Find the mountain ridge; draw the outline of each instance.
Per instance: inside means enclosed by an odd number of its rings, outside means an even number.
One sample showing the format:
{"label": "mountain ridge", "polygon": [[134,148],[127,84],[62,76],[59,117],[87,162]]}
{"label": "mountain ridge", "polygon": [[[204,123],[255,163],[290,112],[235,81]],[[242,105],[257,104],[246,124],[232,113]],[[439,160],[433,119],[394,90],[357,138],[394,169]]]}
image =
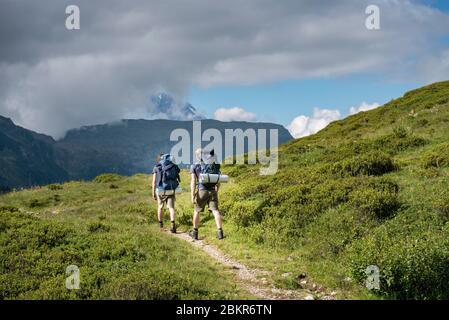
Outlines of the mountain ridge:
{"label": "mountain ridge", "polygon": [[[49,136],[17,126],[10,118],[0,117],[0,162],[3,168],[0,172],[0,188],[4,191],[14,188],[26,187],[70,180],[89,180],[102,173],[110,172],[125,175],[130,175],[141,172],[150,173],[158,152],[168,152],[176,142],[169,141],[170,133],[175,129],[182,128],[192,133],[192,120],[146,119],[124,119],[113,122],[95,125],[88,125],[68,130],[63,138],[56,140]],[[231,129],[240,128],[244,130],[249,128],[260,129],[278,129],[280,143],[293,139],[289,132],[281,125],[265,122],[261,123],[243,122],[223,122],[211,119],[202,119],[201,123],[204,130],[211,128],[217,128],[223,133],[224,129]],[[34,151],[27,157],[23,158],[22,154],[27,153],[30,148]]]}

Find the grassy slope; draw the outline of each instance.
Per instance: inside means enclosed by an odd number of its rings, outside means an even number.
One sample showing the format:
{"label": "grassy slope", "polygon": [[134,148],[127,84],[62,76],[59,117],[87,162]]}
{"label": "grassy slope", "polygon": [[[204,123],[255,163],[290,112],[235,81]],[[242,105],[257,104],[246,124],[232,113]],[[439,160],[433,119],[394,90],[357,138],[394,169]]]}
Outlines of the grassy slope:
{"label": "grassy slope", "polygon": [[[338,289],[340,298],[449,298],[449,244],[447,235],[449,226],[449,82],[435,84],[412,92],[375,110],[357,114],[331,124],[318,134],[291,142],[280,147],[280,171],[274,176],[263,177],[258,175],[258,168],[253,166],[229,166],[223,170],[234,176],[233,181],[222,189],[222,208],[226,216],[225,230],[229,236],[223,243],[210,239],[224,250],[251,266],[273,270],[278,285],[294,288],[299,286],[296,277],[302,273],[329,288]],[[364,288],[365,270],[368,265],[378,265],[381,273],[381,290],[373,293]],[[213,220],[205,223],[204,232],[210,236],[214,230]]]}
{"label": "grassy slope", "polygon": [[[201,251],[160,231],[155,223],[154,203],[148,197],[148,175],[138,175],[100,183],[92,182],[72,182],[57,186],[51,186],[7,194],[0,197],[0,299],[20,298],[29,299],[167,299],[189,299],[244,298],[249,297],[237,287],[231,272],[214,263]],[[80,267],[81,289],[69,291],[65,287],[65,268],[72,263]],[[147,223],[151,211],[150,220],[152,224]]]}
{"label": "grassy slope", "polygon": [[[288,143],[280,147],[280,171],[274,176],[260,177],[256,166],[230,166],[223,169],[233,176],[232,182],[223,186],[220,197],[225,219],[226,241],[214,240],[215,228],[211,214],[204,213],[200,235],[248,265],[273,271],[273,281],[282,287],[297,288],[301,285],[295,277],[306,272],[307,278],[337,290],[339,298],[449,298],[449,244],[447,239],[449,215],[449,149],[449,83],[440,83],[411,93],[380,108],[333,123],[316,135]],[[105,183],[66,183],[60,191],[47,187],[0,196],[1,285],[0,292],[3,298],[227,298],[243,295],[233,283],[234,279],[200,252],[158,231],[155,225],[147,225],[148,214],[154,223],[154,217],[147,191],[148,176],[139,175]],[[381,291],[374,294],[363,288],[365,267],[371,264],[379,265],[382,274]],[[65,266],[73,263],[81,266],[82,290],[70,293],[64,288]],[[184,192],[177,200],[178,220],[186,231],[190,227],[191,211],[189,192]],[[188,175],[183,173],[183,188],[188,189]]]}

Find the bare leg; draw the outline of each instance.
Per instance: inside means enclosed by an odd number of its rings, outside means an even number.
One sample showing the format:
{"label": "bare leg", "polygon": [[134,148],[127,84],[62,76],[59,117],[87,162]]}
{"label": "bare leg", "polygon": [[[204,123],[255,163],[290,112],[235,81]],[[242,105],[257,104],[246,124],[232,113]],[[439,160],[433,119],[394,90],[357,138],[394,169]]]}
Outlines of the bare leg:
{"label": "bare leg", "polygon": [[169,209],[170,215],[170,219],[172,222],[175,221],[175,209],[171,207],[167,208]]}
{"label": "bare leg", "polygon": [[161,205],[158,205],[157,217],[159,222],[162,222],[163,220],[163,207],[165,206]]}
{"label": "bare leg", "polygon": [[217,228],[220,229],[222,228],[222,218],[220,213],[219,210],[212,210],[212,212],[214,216]]}
{"label": "bare leg", "polygon": [[194,211],[193,220],[193,225],[195,229],[198,229],[200,220],[200,212],[196,211]]}

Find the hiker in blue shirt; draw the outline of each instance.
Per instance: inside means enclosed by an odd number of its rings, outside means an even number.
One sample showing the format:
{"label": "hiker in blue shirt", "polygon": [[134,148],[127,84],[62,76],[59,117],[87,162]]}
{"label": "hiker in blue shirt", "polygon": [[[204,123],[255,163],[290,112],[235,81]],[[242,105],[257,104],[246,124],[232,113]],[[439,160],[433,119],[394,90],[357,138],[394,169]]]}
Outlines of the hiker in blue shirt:
{"label": "hiker in blue shirt", "polygon": [[198,240],[199,215],[204,209],[207,203],[209,209],[214,215],[217,228],[218,228],[217,237],[220,240],[224,238],[222,227],[222,218],[218,206],[218,197],[219,183],[203,183],[200,178],[200,174],[220,174],[220,164],[216,163],[216,158],[213,150],[209,151],[203,151],[199,149],[195,152],[198,162],[190,167],[191,181],[191,200],[194,206],[193,225],[193,229],[190,233],[190,235],[194,240]]}
{"label": "hiker in blue shirt", "polygon": [[165,204],[166,204],[170,213],[171,227],[169,232],[176,233],[175,215],[175,211],[174,207],[175,203],[175,194],[180,182],[180,175],[179,177],[180,169],[173,161],[173,157],[168,154],[160,154],[157,159],[157,164],[153,169],[152,192],[153,198],[158,202],[157,216],[160,228],[163,228],[163,209]]}

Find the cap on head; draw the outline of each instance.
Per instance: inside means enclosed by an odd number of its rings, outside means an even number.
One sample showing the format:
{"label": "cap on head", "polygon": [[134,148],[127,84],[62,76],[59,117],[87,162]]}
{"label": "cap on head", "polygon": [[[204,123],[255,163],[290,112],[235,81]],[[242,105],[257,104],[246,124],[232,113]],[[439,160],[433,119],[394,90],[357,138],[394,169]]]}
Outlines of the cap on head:
{"label": "cap on head", "polygon": [[172,161],[173,163],[174,159],[173,156],[169,154],[161,154],[160,159],[161,157],[161,162],[166,161]]}

